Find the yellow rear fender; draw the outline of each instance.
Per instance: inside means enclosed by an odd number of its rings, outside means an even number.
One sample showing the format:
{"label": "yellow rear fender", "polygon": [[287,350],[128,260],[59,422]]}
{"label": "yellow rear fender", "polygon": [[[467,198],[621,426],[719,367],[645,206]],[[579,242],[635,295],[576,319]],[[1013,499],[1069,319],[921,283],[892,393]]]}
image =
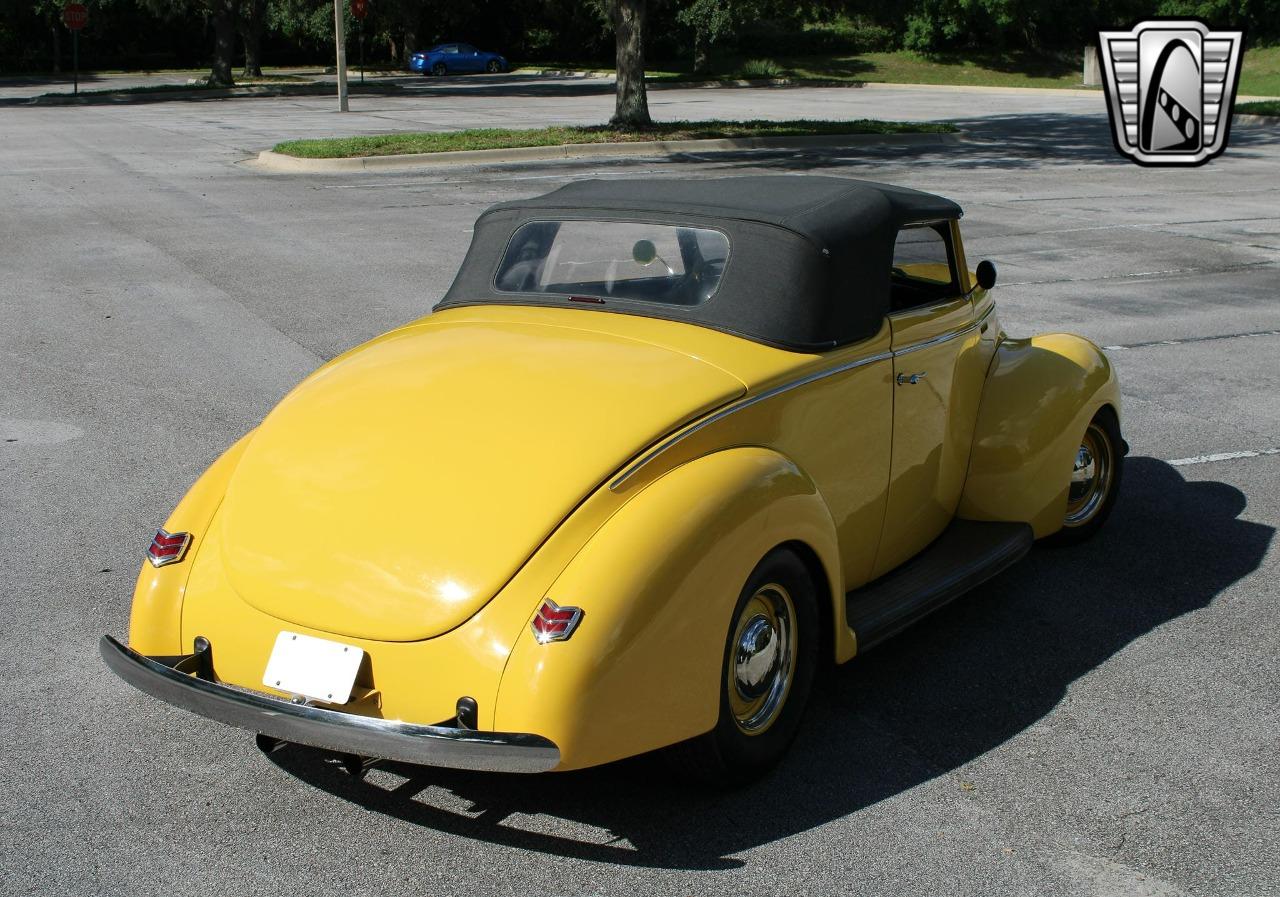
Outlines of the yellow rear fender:
{"label": "yellow rear fender", "polygon": [[1120,409],[1118,381],[1107,358],[1097,346],[1080,336],[1057,333],[1022,339],[1006,339],[999,344],[984,388],[964,492],[956,515],[964,519],[1029,522],[1037,539],[1059,530],[1064,518],[1073,459],[1089,423],[1102,407],[1110,407],[1119,418]]}
{"label": "yellow rear fender", "polygon": [[[720,451],[680,465],[643,489],[596,532],[555,581],[547,596],[559,605],[582,607],[583,617],[569,640],[539,644],[528,625],[517,640],[501,680],[495,718],[496,730],[539,733],[557,743],[562,753],[561,770],[595,765],[678,742],[711,730],[719,714],[722,664],[732,613],[744,583],[763,555],[783,543],[794,543],[814,571],[820,602],[838,613],[831,628],[850,642],[842,602],[830,584],[842,582],[835,528],[825,502],[808,476],[785,456],[765,448],[745,447]],[[852,643],[835,647],[852,654]]]}
{"label": "yellow rear fender", "polygon": [[164,523],[163,528],[170,533],[185,532],[192,535],[192,543],[182,561],[157,568],[145,559],[135,587],[130,623],[129,642],[133,649],[147,655],[172,655],[189,652],[192,646],[180,644],[181,614],[188,577],[203,543],[203,538],[223,498],[227,483],[252,435],[252,431],[231,446],[204,472]]}

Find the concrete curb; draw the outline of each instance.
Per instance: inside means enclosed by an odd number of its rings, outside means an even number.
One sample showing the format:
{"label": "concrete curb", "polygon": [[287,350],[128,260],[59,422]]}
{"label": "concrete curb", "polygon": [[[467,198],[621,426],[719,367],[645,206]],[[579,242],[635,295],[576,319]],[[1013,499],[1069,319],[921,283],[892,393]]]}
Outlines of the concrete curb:
{"label": "concrete curb", "polygon": [[[646,79],[646,89],[698,89],[721,88],[823,88],[917,90],[936,90],[987,93],[1022,93],[1092,97],[1102,95],[1102,88],[1048,88],[1036,87],[880,82],[834,79],[802,79],[786,78],[764,79],[732,79],[676,81]],[[612,70],[587,72],[564,70],[545,70],[538,72],[539,76],[577,78],[612,78],[615,74]]]}
{"label": "concrete curb", "polygon": [[683,154],[693,152],[717,152],[772,149],[837,148],[880,145],[955,144],[964,136],[959,133],[908,133],[888,135],[866,134],[844,135],[817,135],[810,137],[756,137],[666,141],[602,143],[360,157],[335,159],[311,159],[294,157],[267,150],[245,163],[259,170],[276,173],[348,173],[358,171],[387,171],[452,165],[555,160],[588,157],[615,157]]}

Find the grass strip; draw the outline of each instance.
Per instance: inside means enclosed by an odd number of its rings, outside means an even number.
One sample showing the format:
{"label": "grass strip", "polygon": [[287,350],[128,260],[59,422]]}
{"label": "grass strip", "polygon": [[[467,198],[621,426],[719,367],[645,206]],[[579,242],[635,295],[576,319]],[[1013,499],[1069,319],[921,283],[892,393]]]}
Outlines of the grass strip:
{"label": "grass strip", "polygon": [[1267,116],[1275,116],[1280,117],[1280,101],[1273,100],[1271,101],[1262,101],[1246,103],[1238,103],[1234,105],[1233,112],[1239,114],[1245,114]]}
{"label": "grass strip", "polygon": [[[780,55],[764,58],[750,58],[728,55],[713,58],[709,71],[695,74],[677,63],[657,61],[645,74],[653,82],[713,81],[722,79],[783,78],[798,82],[810,80],[856,83],[911,83],[960,86],[1082,88],[1082,64],[1080,55],[1022,52],[967,51],[923,54],[905,50],[887,52],[839,53],[812,55]],[[1252,47],[1244,51],[1239,89],[1241,95],[1280,96],[1280,46]],[[553,70],[586,70],[609,71],[609,65],[567,62],[531,65],[524,71]]]}
{"label": "grass strip", "polygon": [[755,137],[791,137],[825,135],[931,133],[955,133],[956,128],[950,124],[927,122],[900,122],[863,119],[850,121],[797,120],[787,121],[688,121],[657,123],[650,128],[631,130],[604,125],[581,127],[552,127],[536,129],[478,129],[461,131],[404,133],[285,141],[274,146],[275,152],[302,158],[339,158],[580,144]]}

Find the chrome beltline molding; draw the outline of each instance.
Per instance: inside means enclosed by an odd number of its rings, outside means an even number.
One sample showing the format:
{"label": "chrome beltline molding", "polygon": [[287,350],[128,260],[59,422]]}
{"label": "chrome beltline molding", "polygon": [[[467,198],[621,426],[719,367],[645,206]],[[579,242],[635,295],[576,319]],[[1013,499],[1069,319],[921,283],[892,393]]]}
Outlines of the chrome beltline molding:
{"label": "chrome beltline molding", "polygon": [[152,659],[105,635],[99,643],[104,663],[127,683],[152,696],[205,717],[286,741],[365,757],[459,769],[521,773],[547,772],[560,764],[560,750],[552,741],[534,734],[480,731],[435,725],[421,725],[358,715],[305,704],[295,704],[250,691],[238,689],[186,672],[188,660],[201,659],[198,654]]}
{"label": "chrome beltline molding", "polygon": [[631,477],[653,459],[675,445],[711,425],[739,411],[801,386],[892,357],[893,352],[885,352],[846,363],[834,368],[821,371],[775,387],[722,409],[670,437],[635,461],[608,485],[611,490],[616,491]]}
{"label": "chrome beltline molding", "polygon": [[796,388],[864,366],[944,343],[978,329],[994,311],[994,303],[978,318],[960,329],[892,351],[868,356],[786,382],[724,408],[672,435],[637,459],[609,483],[609,490],[617,491],[642,468],[672,447],[708,427],[733,414]]}

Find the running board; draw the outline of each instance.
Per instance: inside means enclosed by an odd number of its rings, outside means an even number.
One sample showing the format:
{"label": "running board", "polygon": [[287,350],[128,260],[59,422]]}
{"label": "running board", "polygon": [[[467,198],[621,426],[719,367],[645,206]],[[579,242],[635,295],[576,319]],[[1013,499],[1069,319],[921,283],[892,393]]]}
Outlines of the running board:
{"label": "running board", "polygon": [[1028,524],[954,520],[942,534],[919,555],[870,584],[846,594],[847,623],[855,634],[859,653],[881,642],[1004,570],[1023,557],[1033,545],[1033,530]]}

